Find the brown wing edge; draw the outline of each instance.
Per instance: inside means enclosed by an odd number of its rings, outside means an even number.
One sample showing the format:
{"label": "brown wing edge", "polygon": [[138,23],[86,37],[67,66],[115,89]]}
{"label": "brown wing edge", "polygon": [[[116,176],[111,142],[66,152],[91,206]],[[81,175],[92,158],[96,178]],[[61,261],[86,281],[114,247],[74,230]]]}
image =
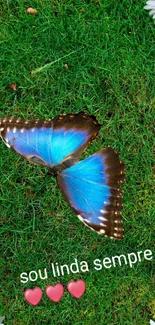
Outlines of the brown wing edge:
{"label": "brown wing edge", "polygon": [[[110,202],[106,207],[106,214],[105,211],[101,209],[100,212],[101,213],[100,217],[107,219],[106,226],[106,228],[102,227],[105,231],[105,233],[103,233],[103,236],[107,236],[111,238],[121,240],[124,236],[124,231],[122,217],[123,200],[123,196],[122,194],[123,190],[119,187],[125,182],[125,176],[124,171],[125,167],[123,161],[119,159],[119,155],[116,151],[109,147],[108,147],[101,150],[99,151],[103,153],[103,155],[105,162],[106,167],[107,165],[105,172],[108,176],[108,178],[107,185],[110,186],[110,190],[111,194],[110,198]],[[93,229],[102,235],[102,228],[99,226],[94,227],[94,225],[93,224]],[[87,224],[88,228],[91,225]]]}

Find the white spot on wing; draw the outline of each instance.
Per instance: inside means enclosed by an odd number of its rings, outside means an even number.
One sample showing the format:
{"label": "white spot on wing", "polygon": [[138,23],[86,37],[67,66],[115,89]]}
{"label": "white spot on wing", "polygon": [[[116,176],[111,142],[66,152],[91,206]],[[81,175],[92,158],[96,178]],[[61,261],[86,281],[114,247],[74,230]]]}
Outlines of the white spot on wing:
{"label": "white spot on wing", "polygon": [[78,218],[83,222],[84,222],[83,216],[82,218],[81,215],[77,215]]}
{"label": "white spot on wing", "polygon": [[101,216],[99,216],[98,219],[100,219],[102,221],[107,221],[107,219]]}
{"label": "white spot on wing", "polygon": [[122,223],[122,220],[115,220],[114,222],[117,224]]}
{"label": "white spot on wing", "polygon": [[105,234],[105,230],[104,229],[100,229],[99,233],[101,234]]}
{"label": "white spot on wing", "polygon": [[106,210],[102,210],[101,208],[100,212],[104,214],[106,213]]}
{"label": "white spot on wing", "polygon": [[91,223],[92,222],[88,219],[83,220],[87,223]]}
{"label": "white spot on wing", "polygon": [[13,129],[13,133],[16,133],[17,130],[15,126]]}
{"label": "white spot on wing", "polygon": [[6,145],[9,149],[11,147],[8,142],[5,142]]}

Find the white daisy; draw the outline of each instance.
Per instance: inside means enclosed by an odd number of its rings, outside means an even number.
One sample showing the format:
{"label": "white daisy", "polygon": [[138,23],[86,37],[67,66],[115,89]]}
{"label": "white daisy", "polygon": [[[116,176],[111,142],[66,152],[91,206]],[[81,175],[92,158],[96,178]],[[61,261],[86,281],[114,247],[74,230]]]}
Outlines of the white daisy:
{"label": "white daisy", "polygon": [[153,19],[155,19],[155,0],[148,0],[146,3],[146,7],[145,5],[144,9],[149,10],[151,10],[149,14],[149,15],[153,16]]}
{"label": "white daisy", "polygon": [[4,316],[0,316],[0,325],[5,325],[1,322],[3,322],[5,318]]}
{"label": "white daisy", "polygon": [[155,322],[151,320],[150,321],[150,325],[155,325]]}

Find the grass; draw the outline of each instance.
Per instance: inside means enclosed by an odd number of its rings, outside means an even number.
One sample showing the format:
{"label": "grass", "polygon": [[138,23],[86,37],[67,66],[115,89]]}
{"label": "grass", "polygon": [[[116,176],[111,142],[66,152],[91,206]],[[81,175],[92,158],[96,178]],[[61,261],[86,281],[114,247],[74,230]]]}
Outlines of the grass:
{"label": "grass", "polygon": [[[10,325],[48,325],[59,324],[92,325],[96,324],[111,325],[148,325],[150,319],[155,319],[155,298],[153,286],[154,280],[154,260],[139,262],[132,267],[125,266],[97,271],[92,268],[93,260],[149,249],[153,252],[154,247],[153,174],[154,165],[153,156],[153,120],[155,100],[154,81],[154,22],[143,8],[145,2],[126,1],[66,0],[61,1],[39,0],[29,2],[21,0],[2,0],[0,37],[1,53],[0,104],[1,116],[10,115],[28,118],[51,118],[60,113],[73,113],[81,111],[95,115],[102,126],[99,136],[84,154],[85,157],[108,145],[119,151],[126,168],[126,183],[124,187],[124,204],[123,215],[125,234],[123,241],[115,241],[99,236],[88,229],[78,220],[62,197],[54,178],[48,175],[45,168],[30,165],[0,143],[1,158],[0,162],[1,174],[0,194],[1,236],[1,290],[0,315],[5,315],[5,324]],[[51,273],[51,262],[71,265],[75,258],[87,261],[90,266],[90,272],[65,275],[54,279]],[[76,280],[80,278],[86,282],[87,293],[77,301],[67,293],[66,286],[71,279]],[[60,281],[65,287],[65,295],[58,304],[50,302],[45,294],[46,286]],[[43,289],[43,300],[35,307],[27,304],[23,297],[24,289],[39,286]],[[48,269],[49,277],[45,280],[39,279],[35,282],[20,283],[20,273]],[[38,15],[29,15],[25,10],[30,6],[38,10]],[[15,81],[18,89],[14,92],[10,87]]]}

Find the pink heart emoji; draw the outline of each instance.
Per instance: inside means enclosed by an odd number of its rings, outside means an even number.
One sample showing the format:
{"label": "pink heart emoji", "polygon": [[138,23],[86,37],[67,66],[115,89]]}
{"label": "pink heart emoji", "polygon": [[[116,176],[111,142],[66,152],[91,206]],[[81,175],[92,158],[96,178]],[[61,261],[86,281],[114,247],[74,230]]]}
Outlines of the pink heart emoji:
{"label": "pink heart emoji", "polygon": [[24,296],[27,302],[30,304],[35,306],[39,303],[42,298],[42,290],[38,287],[33,289],[28,289],[24,292]]}
{"label": "pink heart emoji", "polygon": [[46,294],[50,300],[51,300],[55,302],[59,302],[62,297],[64,293],[64,289],[62,284],[60,283],[59,283],[54,286],[47,286],[46,289]]}
{"label": "pink heart emoji", "polygon": [[67,286],[67,288],[70,294],[74,297],[78,299],[79,298],[84,294],[86,287],[85,282],[82,280],[79,280],[75,281],[70,281]]}

